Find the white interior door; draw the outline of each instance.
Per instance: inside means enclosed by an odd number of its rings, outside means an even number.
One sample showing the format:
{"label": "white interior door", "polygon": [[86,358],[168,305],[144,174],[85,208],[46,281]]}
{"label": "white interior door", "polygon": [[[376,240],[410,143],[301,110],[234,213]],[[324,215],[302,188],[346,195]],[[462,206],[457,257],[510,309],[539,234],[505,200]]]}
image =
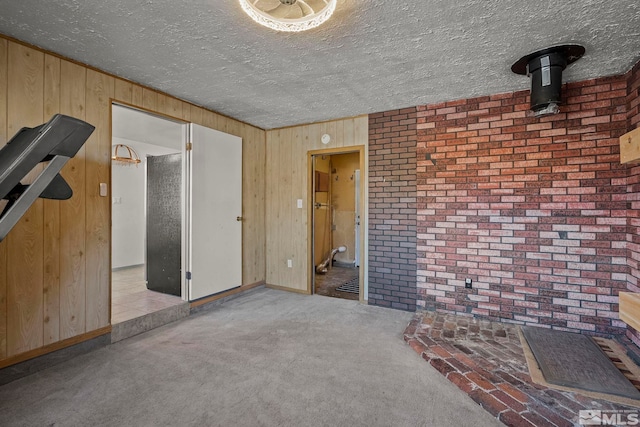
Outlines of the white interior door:
{"label": "white interior door", "polygon": [[190,301],[215,294],[242,285],[242,138],[197,125],[190,124],[190,139],[193,147],[190,152],[189,227],[189,271],[187,275]]}
{"label": "white interior door", "polygon": [[360,170],[355,170],[355,252],[355,266],[358,267],[360,266],[360,236],[361,230],[360,226],[361,222],[360,191]]}

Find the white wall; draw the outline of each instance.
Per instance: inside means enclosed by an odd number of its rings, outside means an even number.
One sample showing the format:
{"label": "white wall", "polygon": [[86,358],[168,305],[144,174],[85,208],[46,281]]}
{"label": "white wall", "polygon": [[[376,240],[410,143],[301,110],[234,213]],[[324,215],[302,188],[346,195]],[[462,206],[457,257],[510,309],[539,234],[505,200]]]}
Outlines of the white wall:
{"label": "white wall", "polygon": [[145,235],[146,225],[144,209],[146,185],[145,181],[146,169],[146,157],[149,156],[179,153],[180,150],[114,137],[111,145],[125,144],[135,149],[142,162],[137,166],[121,166],[112,162],[112,268],[118,268],[136,265],[145,264]]}

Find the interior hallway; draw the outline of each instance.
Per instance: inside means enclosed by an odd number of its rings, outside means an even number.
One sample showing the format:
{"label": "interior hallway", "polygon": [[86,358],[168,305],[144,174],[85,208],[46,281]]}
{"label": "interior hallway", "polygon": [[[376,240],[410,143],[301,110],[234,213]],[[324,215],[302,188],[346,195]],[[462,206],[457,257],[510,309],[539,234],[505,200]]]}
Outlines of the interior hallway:
{"label": "interior hallway", "polygon": [[143,316],[163,309],[169,307],[182,304],[182,298],[175,296],[147,290],[145,278],[145,266],[141,265],[112,271],[112,325]]}
{"label": "interior hallway", "polygon": [[90,425],[113,426],[203,425],[282,426],[322,425],[380,425],[497,426],[501,424],[415,354],[402,340],[402,332],[412,317],[412,313],[367,306],[351,301],[309,296],[260,288],[215,308],[101,349],[0,387],[0,425]]}

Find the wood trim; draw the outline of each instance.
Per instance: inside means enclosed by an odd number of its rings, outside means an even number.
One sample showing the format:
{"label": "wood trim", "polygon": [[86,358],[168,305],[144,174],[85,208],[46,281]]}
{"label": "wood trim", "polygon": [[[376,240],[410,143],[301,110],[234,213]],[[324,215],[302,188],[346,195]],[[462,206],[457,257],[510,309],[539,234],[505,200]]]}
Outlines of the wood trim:
{"label": "wood trim", "polygon": [[[313,157],[319,155],[337,155],[355,153],[359,153],[359,160],[361,175],[359,192],[361,211],[361,216],[364,217],[365,192],[367,191],[365,184],[364,174],[366,165],[365,160],[365,145],[351,146],[330,148],[317,150],[311,150],[307,152],[307,164],[308,172],[307,176],[308,184],[308,190],[307,235],[307,255],[309,264],[312,268],[307,273],[307,294],[312,294],[312,282],[315,269],[315,265],[313,257],[313,200]],[[360,237],[360,251],[359,282],[359,301],[362,303],[368,303],[364,296],[364,281],[365,263],[368,261],[364,259],[365,233],[364,227],[361,227]],[[361,219],[361,226],[365,222]],[[288,288],[283,288],[283,290],[291,290]]]}
{"label": "wood trim", "polygon": [[619,316],[622,321],[636,330],[640,332],[640,294],[632,292],[619,292]]}
{"label": "wood trim", "polygon": [[368,219],[366,213],[365,203],[366,199],[365,194],[368,190],[367,184],[368,174],[367,166],[365,160],[365,150],[362,146],[359,157],[360,165],[360,187],[359,191],[360,207],[360,235],[359,250],[360,254],[359,277],[359,299],[360,303],[369,303],[365,298],[364,286],[365,276],[365,268],[369,260],[365,256],[365,234],[368,234]]}
{"label": "wood trim", "polygon": [[57,53],[47,50],[43,48],[15,38],[2,33],[0,33],[0,37],[10,41],[52,56],[84,67],[90,70],[98,72],[115,79],[127,82],[141,87],[144,89],[166,96],[175,100],[196,106],[204,109],[226,119],[233,120],[242,124],[250,126],[265,131],[267,130],[257,126],[212,110],[203,106],[198,105],[191,101],[174,96],[148,86],[139,82],[132,81],[100,69],[85,63],[69,58]]}
{"label": "wood trim", "polygon": [[80,335],[61,341],[39,348],[23,353],[16,355],[0,361],[0,369],[13,365],[59,350],[105,335],[111,333],[112,329],[111,325],[105,327]]}
{"label": "wood trim", "polygon": [[205,297],[197,300],[190,303],[190,308],[195,308],[206,304],[212,302],[234,295],[253,289],[262,285],[266,285],[264,281],[260,281],[255,283],[241,286],[237,288],[208,297]]}
{"label": "wood trim", "polygon": [[619,137],[620,149],[620,156],[622,164],[630,162],[640,160],[640,127],[639,127]]}
{"label": "wood trim", "polygon": [[315,271],[314,246],[314,208],[313,204],[314,198],[314,172],[313,161],[314,155],[310,150],[307,155],[307,170],[308,174],[307,179],[308,187],[307,206],[308,204],[307,213],[307,251],[308,265],[311,269],[311,272],[307,271],[307,294],[312,295],[313,293],[313,282]]}
{"label": "wood trim", "polygon": [[[153,116],[175,122],[181,124],[188,124],[191,122],[186,121],[182,118],[158,112],[157,110],[145,108],[120,99],[116,97],[110,98],[111,108],[115,105],[145,113]],[[186,102],[185,100],[180,102]]]}
{"label": "wood trim", "polygon": [[306,295],[310,295],[310,293],[308,290],[296,289],[282,286],[267,284],[264,286],[270,289],[296,293]]}
{"label": "wood trim", "polygon": [[363,145],[358,146],[350,146],[329,148],[316,150],[312,150],[308,151],[308,156],[321,155],[332,155],[349,154],[358,152],[363,155],[365,146]]}
{"label": "wood trim", "polygon": [[368,117],[368,114],[360,114],[362,115],[350,116],[336,119],[332,119],[320,121],[315,122],[292,125],[282,127],[267,129],[267,131],[275,131],[282,130],[299,127],[304,126],[333,123],[337,121],[349,120],[362,118],[364,117]]}

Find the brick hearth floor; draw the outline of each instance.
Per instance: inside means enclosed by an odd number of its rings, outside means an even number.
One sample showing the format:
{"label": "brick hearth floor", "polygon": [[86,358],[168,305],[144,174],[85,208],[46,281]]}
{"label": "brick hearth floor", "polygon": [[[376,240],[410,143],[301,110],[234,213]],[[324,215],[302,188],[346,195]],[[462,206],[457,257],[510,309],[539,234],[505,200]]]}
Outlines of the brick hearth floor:
{"label": "brick hearth floor", "polygon": [[584,409],[607,410],[629,410],[635,413],[638,409],[602,400],[595,399],[578,393],[561,391],[534,384],[531,380],[518,334],[517,326],[508,324],[466,317],[431,312],[415,314],[415,316],[404,332],[404,339],[418,354],[486,410],[508,426],[578,426],[578,411]]}

